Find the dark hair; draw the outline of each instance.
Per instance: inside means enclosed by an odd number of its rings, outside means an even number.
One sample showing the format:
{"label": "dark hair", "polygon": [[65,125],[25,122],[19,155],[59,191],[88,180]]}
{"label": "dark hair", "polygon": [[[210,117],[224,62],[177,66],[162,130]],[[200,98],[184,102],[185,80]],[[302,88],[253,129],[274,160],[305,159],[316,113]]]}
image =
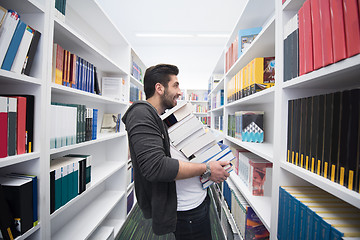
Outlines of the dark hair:
{"label": "dark hair", "polygon": [[155,92],[155,87],[156,83],[160,83],[167,88],[168,87],[168,83],[170,80],[170,75],[178,75],[179,71],[178,67],[174,65],[166,64],[157,64],[159,65],[149,67],[146,71],[144,77],[144,91],[147,99],[153,96]]}

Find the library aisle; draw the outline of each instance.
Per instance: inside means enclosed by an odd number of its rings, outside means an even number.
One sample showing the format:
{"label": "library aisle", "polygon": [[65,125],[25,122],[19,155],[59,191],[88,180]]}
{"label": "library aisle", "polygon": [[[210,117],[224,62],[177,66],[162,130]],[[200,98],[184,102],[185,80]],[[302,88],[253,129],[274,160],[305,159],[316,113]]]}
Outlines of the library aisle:
{"label": "library aisle", "polygon": [[[236,22],[221,46],[221,52],[209,67],[210,71],[203,80],[195,73],[205,66],[190,61],[193,77],[178,101],[178,115],[170,111],[173,123],[166,119],[171,143],[191,161],[200,163],[228,159],[233,164],[224,167],[231,175],[226,181],[216,184],[204,176],[200,177],[201,185],[211,197],[210,219],[213,239],[229,240],[268,239],[274,240],[301,239],[360,239],[360,0],[241,0],[236,7]],[[136,42],[132,45],[114,17],[114,10],[104,6],[111,0],[0,0],[0,239],[32,240],[83,239],[175,239],[172,235],[157,237],[151,232],[151,220],[144,219],[137,203],[127,132],[121,118],[134,101],[145,100],[143,74],[152,61],[137,51]],[[199,41],[213,35],[205,31],[178,34],[169,31],[172,40],[162,44],[163,33],[146,40],[149,44],[158,41],[168,56],[171,41],[183,43],[181,50],[198,48],[206,52],[213,45],[199,46]],[[131,17],[125,22],[132,22],[139,16],[132,5]],[[190,46],[188,39],[196,38],[198,45]],[[204,83],[201,89],[196,88],[195,79]],[[114,2],[114,6],[129,4]]]}

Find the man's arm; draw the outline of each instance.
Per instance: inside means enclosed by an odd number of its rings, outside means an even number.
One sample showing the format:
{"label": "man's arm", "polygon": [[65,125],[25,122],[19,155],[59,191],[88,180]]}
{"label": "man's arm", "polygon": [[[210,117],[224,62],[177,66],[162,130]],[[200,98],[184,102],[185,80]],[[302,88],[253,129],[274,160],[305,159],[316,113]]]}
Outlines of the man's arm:
{"label": "man's arm", "polygon": [[[202,175],[206,170],[206,166],[205,163],[194,163],[186,162],[178,160],[179,162],[179,168],[177,176],[176,175],[176,180],[184,179]],[[217,183],[221,182],[225,180],[226,180],[229,175],[229,173],[222,167],[228,165],[229,163],[228,161],[222,162],[224,161],[213,161],[209,163],[210,165],[211,173],[210,180],[211,180]]]}

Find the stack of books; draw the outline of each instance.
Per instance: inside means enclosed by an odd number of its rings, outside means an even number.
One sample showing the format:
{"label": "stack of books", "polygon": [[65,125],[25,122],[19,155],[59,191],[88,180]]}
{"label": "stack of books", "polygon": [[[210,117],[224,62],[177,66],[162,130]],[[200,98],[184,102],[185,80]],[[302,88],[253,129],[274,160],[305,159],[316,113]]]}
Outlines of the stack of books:
{"label": "stack of books", "polygon": [[[168,127],[169,137],[171,142],[177,150],[181,151],[192,163],[204,163],[210,161],[231,161],[234,157],[229,147],[223,144],[218,144],[215,137],[209,129],[205,128],[203,124],[193,115],[194,107],[191,103],[184,102],[173,108],[161,116],[162,119]],[[210,186],[213,182],[206,178],[200,178],[200,180],[204,189]],[[231,164],[224,166],[224,169],[229,172],[233,170],[232,169]]]}
{"label": "stack of books", "polygon": [[12,10],[8,10],[0,6],[0,30],[1,34],[0,41],[0,63],[1,69],[21,74],[30,75],[30,71],[35,57],[35,55],[41,34],[37,31],[25,23],[20,19],[20,15],[16,12]]}

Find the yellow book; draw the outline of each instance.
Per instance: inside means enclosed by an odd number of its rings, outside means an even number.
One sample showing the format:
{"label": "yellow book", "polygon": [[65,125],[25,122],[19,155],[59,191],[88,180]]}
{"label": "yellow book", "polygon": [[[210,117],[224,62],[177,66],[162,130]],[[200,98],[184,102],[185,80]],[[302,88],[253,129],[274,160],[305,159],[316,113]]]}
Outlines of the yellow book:
{"label": "yellow book", "polygon": [[360,237],[360,227],[334,227],[336,230],[342,233],[343,233],[343,237]]}
{"label": "yellow book", "polygon": [[253,92],[254,93],[271,87],[274,86],[275,82],[275,58],[273,57],[267,57],[265,58],[256,58],[252,61],[254,61],[254,80],[251,87]]}
{"label": "yellow book", "polygon": [[238,92],[239,100],[242,96],[241,97],[242,83],[242,69],[241,69],[238,74],[238,81],[239,79],[238,84]]}
{"label": "yellow book", "polygon": [[242,98],[246,96],[244,94],[245,92],[245,80],[246,76],[245,74],[246,72],[245,67],[241,69],[241,74],[242,78],[241,83],[241,96]]}
{"label": "yellow book", "polygon": [[344,219],[338,218],[340,219],[328,219],[325,221],[331,225],[331,226],[336,227],[360,227],[360,220],[356,219]]}
{"label": "yellow book", "polygon": [[360,214],[355,212],[346,213],[338,212],[320,213],[318,212],[317,214],[322,218],[325,220],[329,220],[344,219],[352,219],[359,220],[360,222]]}

